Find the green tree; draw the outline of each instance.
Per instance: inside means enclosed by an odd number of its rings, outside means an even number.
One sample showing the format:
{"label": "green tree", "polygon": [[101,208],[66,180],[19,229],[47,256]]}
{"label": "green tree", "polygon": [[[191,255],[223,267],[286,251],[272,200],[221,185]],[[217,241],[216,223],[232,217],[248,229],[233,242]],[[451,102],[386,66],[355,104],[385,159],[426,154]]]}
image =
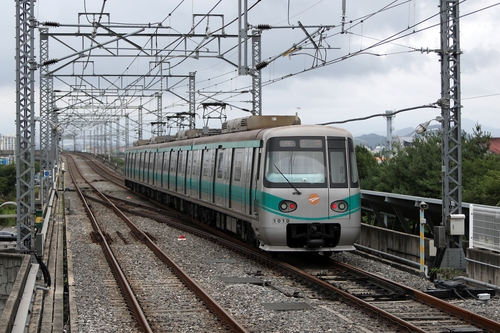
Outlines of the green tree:
{"label": "green tree", "polygon": [[462,164],[462,182],[463,186],[462,197],[464,202],[474,203],[497,206],[500,205],[500,156],[491,154],[487,154],[481,158],[469,159],[463,159]]}
{"label": "green tree", "polygon": [[483,132],[480,124],[476,124],[472,134],[473,135],[467,135],[463,132],[462,139],[462,159],[465,160],[481,159],[485,157],[489,153],[491,134],[488,132]]}
{"label": "green tree", "polygon": [[376,191],[391,192],[410,195],[416,195],[430,197],[440,197],[441,192],[440,173],[441,169],[440,164],[440,136],[431,133],[424,136],[415,138],[412,145],[406,147],[399,145],[395,145],[391,157],[383,160],[379,168],[375,169],[375,173],[371,174],[372,179],[367,183]]}
{"label": "green tree", "polygon": [[15,197],[16,175],[16,164],[10,164],[8,165],[0,165],[0,195],[4,201],[12,200]]}
{"label": "green tree", "polygon": [[363,182],[369,178],[370,173],[372,169],[377,168],[378,164],[375,157],[366,147],[357,145],[355,148],[356,157],[358,166],[358,172],[361,182]]}
{"label": "green tree", "polygon": [[[434,198],[441,198],[442,194],[441,151],[441,133],[429,133],[420,137],[416,137],[413,143],[407,147],[399,146],[395,147],[391,158],[386,159],[377,167],[366,168],[363,164],[366,160],[362,157],[358,162],[360,170],[368,169],[367,177],[361,184],[363,189]],[[482,131],[481,126],[477,124],[471,135],[462,134],[462,198],[464,202],[489,205],[500,205],[500,156],[494,155],[489,152],[491,134]]]}

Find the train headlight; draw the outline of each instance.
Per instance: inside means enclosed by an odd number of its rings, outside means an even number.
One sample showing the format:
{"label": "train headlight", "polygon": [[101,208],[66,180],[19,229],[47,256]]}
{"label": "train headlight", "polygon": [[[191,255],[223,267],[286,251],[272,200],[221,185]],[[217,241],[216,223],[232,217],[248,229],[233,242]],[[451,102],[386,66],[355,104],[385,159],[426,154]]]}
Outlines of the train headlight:
{"label": "train headlight", "polygon": [[297,209],[297,205],[295,202],[288,200],[284,200],[279,203],[279,211],[287,213],[295,211]]}
{"label": "train headlight", "polygon": [[348,205],[346,201],[342,200],[338,200],[331,203],[330,207],[333,211],[341,213],[347,211]]}

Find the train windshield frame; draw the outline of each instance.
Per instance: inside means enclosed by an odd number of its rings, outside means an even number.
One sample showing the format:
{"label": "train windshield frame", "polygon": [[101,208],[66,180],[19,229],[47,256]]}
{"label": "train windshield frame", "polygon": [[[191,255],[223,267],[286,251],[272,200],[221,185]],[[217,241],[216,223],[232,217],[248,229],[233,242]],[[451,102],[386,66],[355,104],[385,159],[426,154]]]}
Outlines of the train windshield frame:
{"label": "train windshield frame", "polygon": [[290,184],[297,188],[326,188],[328,180],[326,164],[325,148],[326,146],[324,137],[305,136],[303,137],[278,137],[270,138],[267,142],[264,176],[264,186],[271,188],[290,188]]}

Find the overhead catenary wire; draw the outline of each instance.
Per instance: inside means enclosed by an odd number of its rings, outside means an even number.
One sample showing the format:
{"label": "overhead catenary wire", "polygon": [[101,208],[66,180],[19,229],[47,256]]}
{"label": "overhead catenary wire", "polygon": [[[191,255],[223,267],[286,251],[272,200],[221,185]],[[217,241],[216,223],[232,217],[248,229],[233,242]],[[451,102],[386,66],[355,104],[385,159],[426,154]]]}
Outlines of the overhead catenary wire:
{"label": "overhead catenary wire", "polygon": [[[181,64],[186,58],[183,58],[185,59],[179,62],[175,65],[173,66],[177,66]],[[131,82],[130,85],[132,85],[136,83],[137,82]],[[139,78],[134,81],[137,81],[141,79],[142,78]],[[385,9],[384,8],[378,11],[379,12]],[[394,2],[390,4],[393,4],[398,1],[394,1]],[[169,54],[168,53],[166,57],[165,55],[165,58],[169,56]],[[253,5],[255,6],[258,2],[257,2]],[[230,21],[230,23],[226,25],[226,26],[232,23]],[[174,50],[177,48],[175,47],[172,49]],[[173,51],[170,51],[170,55],[172,53]],[[179,4],[176,8],[178,8]],[[178,41],[179,42],[180,42],[179,38]],[[150,83],[153,84],[153,82]],[[233,22],[235,21],[234,19]],[[177,45],[179,45],[178,43]],[[252,7],[253,9],[253,6]],[[169,15],[170,17],[170,14]]]}
{"label": "overhead catenary wire", "polygon": [[[410,46],[408,51],[402,52],[381,53],[371,52],[367,52],[379,46],[389,43],[393,43],[414,33],[418,33],[435,27],[436,25],[419,29],[414,28],[421,26],[421,25],[425,20],[414,24],[410,27],[408,29],[416,29],[411,33],[406,29],[385,39],[378,41],[367,46],[356,52],[347,54],[324,62],[316,61],[319,59],[325,59],[317,56],[314,58],[316,62],[309,68],[281,76],[281,77],[263,82],[263,87],[277,82],[312,70],[317,69],[343,61],[355,56],[362,55],[386,56],[410,52],[416,52],[421,51],[417,48],[412,49]],[[369,15],[375,15],[378,11],[371,14],[355,20],[352,20],[353,23],[348,30],[348,34],[357,35],[352,29],[358,24],[362,24],[361,21],[368,20],[371,16]],[[163,19],[162,24],[167,19],[172,16],[171,14],[175,12],[184,1],[180,1],[172,12]],[[183,85],[184,80],[177,83],[172,89],[181,89],[186,86]],[[170,44],[174,46],[168,55],[161,55],[162,59],[167,59],[177,47],[175,44]],[[410,1],[399,2],[397,1],[390,2],[395,7]],[[240,90],[248,90],[249,86],[240,87],[234,89],[235,94],[237,89]],[[324,38],[324,40],[332,38],[338,34],[338,32],[335,34],[330,34]],[[471,15],[476,12],[488,9],[484,8],[461,16]],[[154,79],[150,80],[148,88],[154,85],[155,83]],[[185,59],[173,65],[179,67],[181,63],[185,61]],[[142,78],[147,77],[147,75],[154,72],[150,72],[140,77]],[[127,87],[132,87],[135,82],[131,82]],[[497,3],[487,7],[493,7],[499,5]],[[217,98],[217,94],[210,97],[213,99]],[[223,81],[221,82],[227,82],[231,81],[231,78]],[[128,71],[132,62],[124,72]],[[371,38],[364,35],[363,35],[363,38]],[[435,15],[426,19],[428,20],[435,16]],[[103,1],[103,6],[104,8],[105,1]],[[159,70],[154,68],[151,70]],[[317,48],[315,52],[318,52]],[[135,83],[139,80],[138,78]],[[258,3],[257,1],[254,5]],[[229,24],[224,25],[228,26]]]}

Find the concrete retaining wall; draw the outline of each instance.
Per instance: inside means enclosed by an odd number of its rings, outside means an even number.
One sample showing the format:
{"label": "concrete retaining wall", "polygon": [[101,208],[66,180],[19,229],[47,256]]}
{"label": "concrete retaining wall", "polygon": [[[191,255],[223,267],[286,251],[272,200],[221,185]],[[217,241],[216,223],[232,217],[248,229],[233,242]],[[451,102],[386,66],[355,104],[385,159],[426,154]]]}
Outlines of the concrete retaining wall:
{"label": "concrete retaining wall", "polygon": [[483,282],[500,286],[500,254],[487,250],[483,250],[474,248],[472,249],[467,249],[467,273],[469,278],[481,281]]}
{"label": "concrete retaining wall", "polygon": [[[420,236],[412,235],[365,224],[361,224],[361,232],[357,242],[361,245],[368,247],[390,254],[419,263],[420,253]],[[435,249],[433,239],[424,239],[425,245],[425,257],[427,261],[430,256],[435,256]]]}
{"label": "concrete retaining wall", "polygon": [[0,253],[0,296],[5,299],[6,299],[5,304],[2,302],[3,307],[0,312],[0,332],[10,332],[16,316],[18,307],[21,300],[24,288],[31,264],[30,263],[30,255],[13,254],[5,253]]}

